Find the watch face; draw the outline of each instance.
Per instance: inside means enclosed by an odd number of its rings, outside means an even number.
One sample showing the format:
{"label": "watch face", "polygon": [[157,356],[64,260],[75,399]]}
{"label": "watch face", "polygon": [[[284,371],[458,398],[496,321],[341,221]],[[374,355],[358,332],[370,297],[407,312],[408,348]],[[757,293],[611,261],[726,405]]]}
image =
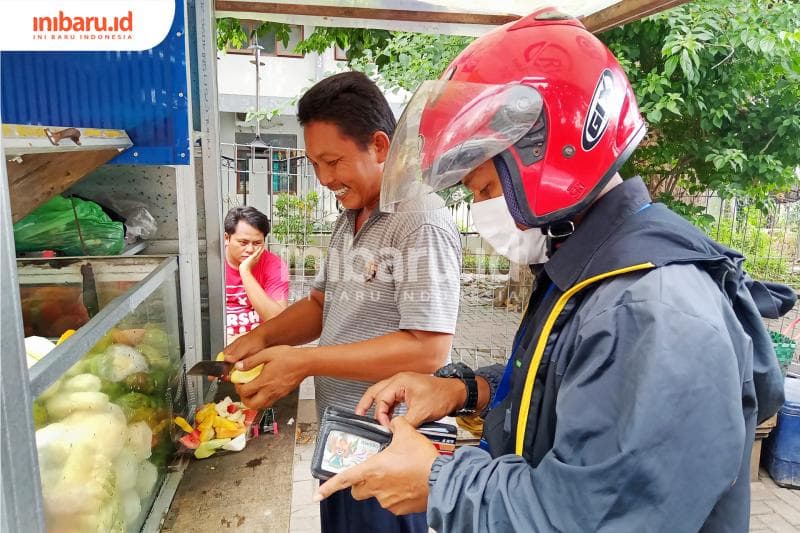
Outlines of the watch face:
{"label": "watch face", "polygon": [[454,377],[458,376],[458,370],[455,364],[450,363],[439,369],[435,372],[435,376],[440,377],[447,378]]}

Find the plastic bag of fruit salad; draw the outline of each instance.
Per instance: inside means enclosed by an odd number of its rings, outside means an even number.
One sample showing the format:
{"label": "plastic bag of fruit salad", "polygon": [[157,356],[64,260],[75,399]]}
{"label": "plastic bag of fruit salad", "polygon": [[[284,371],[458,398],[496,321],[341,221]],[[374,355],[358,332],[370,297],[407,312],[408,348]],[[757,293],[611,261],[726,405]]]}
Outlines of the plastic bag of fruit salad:
{"label": "plastic bag of fruit salad", "polygon": [[175,417],[173,421],[182,434],[179,441],[183,450],[194,454],[196,458],[201,459],[208,457],[220,451],[238,452],[245,448],[247,440],[253,436],[252,428],[258,414],[258,410],[246,408],[243,403],[234,401],[229,397],[225,397],[222,401],[204,404],[196,412],[192,423],[182,417]]}

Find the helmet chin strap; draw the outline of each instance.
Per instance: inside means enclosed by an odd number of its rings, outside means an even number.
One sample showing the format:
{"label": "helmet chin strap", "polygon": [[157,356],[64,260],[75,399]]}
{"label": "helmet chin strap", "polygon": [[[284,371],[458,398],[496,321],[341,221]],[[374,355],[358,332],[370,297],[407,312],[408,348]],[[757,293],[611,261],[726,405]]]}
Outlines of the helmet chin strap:
{"label": "helmet chin strap", "polygon": [[571,220],[565,220],[561,221],[557,221],[546,225],[542,227],[542,231],[547,237],[547,255],[549,259],[557,250],[575,231],[575,223]]}
{"label": "helmet chin strap", "polygon": [[517,200],[513,184],[513,179],[510,171],[506,163],[499,154],[493,158],[494,165],[499,177],[504,197],[510,213],[515,222],[522,225],[526,225],[525,219],[522,214],[522,211]]}

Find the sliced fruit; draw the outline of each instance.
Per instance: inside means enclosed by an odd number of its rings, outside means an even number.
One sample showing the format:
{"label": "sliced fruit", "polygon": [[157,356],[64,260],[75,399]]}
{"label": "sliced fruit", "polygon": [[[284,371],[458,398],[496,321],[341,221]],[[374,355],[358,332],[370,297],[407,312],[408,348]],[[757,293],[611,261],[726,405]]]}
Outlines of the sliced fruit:
{"label": "sliced fruit", "polygon": [[209,427],[200,430],[200,438],[201,442],[209,441],[213,439],[215,435],[215,431],[213,427],[209,426]]}
{"label": "sliced fruit", "polygon": [[246,409],[243,411],[245,416],[244,423],[245,426],[250,426],[254,421],[258,413],[258,411],[254,409]]}
{"label": "sliced fruit", "polygon": [[191,449],[197,449],[201,442],[200,437],[200,433],[198,430],[194,430],[192,433],[185,435],[181,438],[179,440],[186,448]]}
{"label": "sliced fruit", "polygon": [[35,336],[25,338],[25,347],[29,365],[32,366],[31,361],[35,362],[41,359],[52,350],[56,345],[44,337]]}
{"label": "sliced fruit", "polygon": [[230,375],[230,382],[237,384],[246,384],[252,381],[257,378],[260,374],[262,370],[264,365],[261,364],[247,371],[233,370]]}
{"label": "sliced fruit", "polygon": [[210,440],[206,442],[202,442],[197,448],[194,453],[195,457],[199,459],[206,458],[214,454],[216,450],[221,448],[230,442],[231,442],[231,438],[226,438],[222,439],[218,439]]}
{"label": "sliced fruit", "polygon": [[245,433],[245,428],[241,427],[242,428],[229,429],[225,428],[216,430],[215,434],[216,438],[220,439],[225,438],[234,438]]}
{"label": "sliced fruit", "polygon": [[76,330],[72,329],[66,329],[68,330],[64,331],[56,343],[56,345],[60,345],[70,337],[76,333]]}
{"label": "sliced fruit", "polygon": [[47,425],[48,419],[48,414],[44,404],[39,401],[33,401],[33,413],[34,425],[37,430]]}
{"label": "sliced fruit", "polygon": [[193,433],[194,429],[183,417],[178,416],[174,418],[174,423],[184,431],[188,433]]}
{"label": "sliced fruit", "polygon": [[224,417],[228,414],[227,407],[233,403],[230,397],[226,396],[223,400],[215,404],[215,410],[216,414],[220,417]]}
{"label": "sliced fruit", "polygon": [[244,432],[242,434],[234,438],[227,444],[223,446],[223,450],[236,451],[240,451],[244,449],[246,442]]}
{"label": "sliced fruit", "polygon": [[[264,365],[261,364],[247,371],[235,370],[231,371],[230,376],[230,382],[237,384],[246,384],[253,380],[260,375]],[[225,356],[221,351],[217,356],[216,360],[220,361],[224,360]]]}
{"label": "sliced fruit", "polygon": [[209,403],[204,406],[196,413],[195,418],[196,423],[200,424],[205,421],[208,417],[212,415],[216,415],[215,407],[213,403]]}
{"label": "sliced fruit", "polygon": [[216,417],[213,424],[215,431],[219,431],[220,429],[235,430],[239,429],[243,426],[241,426],[235,422],[226,419],[221,417]]}
{"label": "sliced fruit", "polygon": [[200,422],[197,426],[197,427],[201,432],[206,429],[213,426],[214,422],[217,417],[215,413],[213,416],[208,416]]}

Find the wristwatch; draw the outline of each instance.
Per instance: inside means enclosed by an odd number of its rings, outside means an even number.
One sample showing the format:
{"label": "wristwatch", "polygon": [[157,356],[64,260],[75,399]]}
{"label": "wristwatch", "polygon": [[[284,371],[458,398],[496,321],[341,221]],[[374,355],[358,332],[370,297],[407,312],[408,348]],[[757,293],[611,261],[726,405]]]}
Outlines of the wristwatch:
{"label": "wristwatch", "polygon": [[465,364],[460,363],[451,363],[440,368],[434,373],[434,377],[447,378],[455,378],[459,379],[464,383],[467,392],[466,401],[463,407],[447,416],[461,416],[475,414],[478,401],[478,388],[476,379],[473,370]]}

